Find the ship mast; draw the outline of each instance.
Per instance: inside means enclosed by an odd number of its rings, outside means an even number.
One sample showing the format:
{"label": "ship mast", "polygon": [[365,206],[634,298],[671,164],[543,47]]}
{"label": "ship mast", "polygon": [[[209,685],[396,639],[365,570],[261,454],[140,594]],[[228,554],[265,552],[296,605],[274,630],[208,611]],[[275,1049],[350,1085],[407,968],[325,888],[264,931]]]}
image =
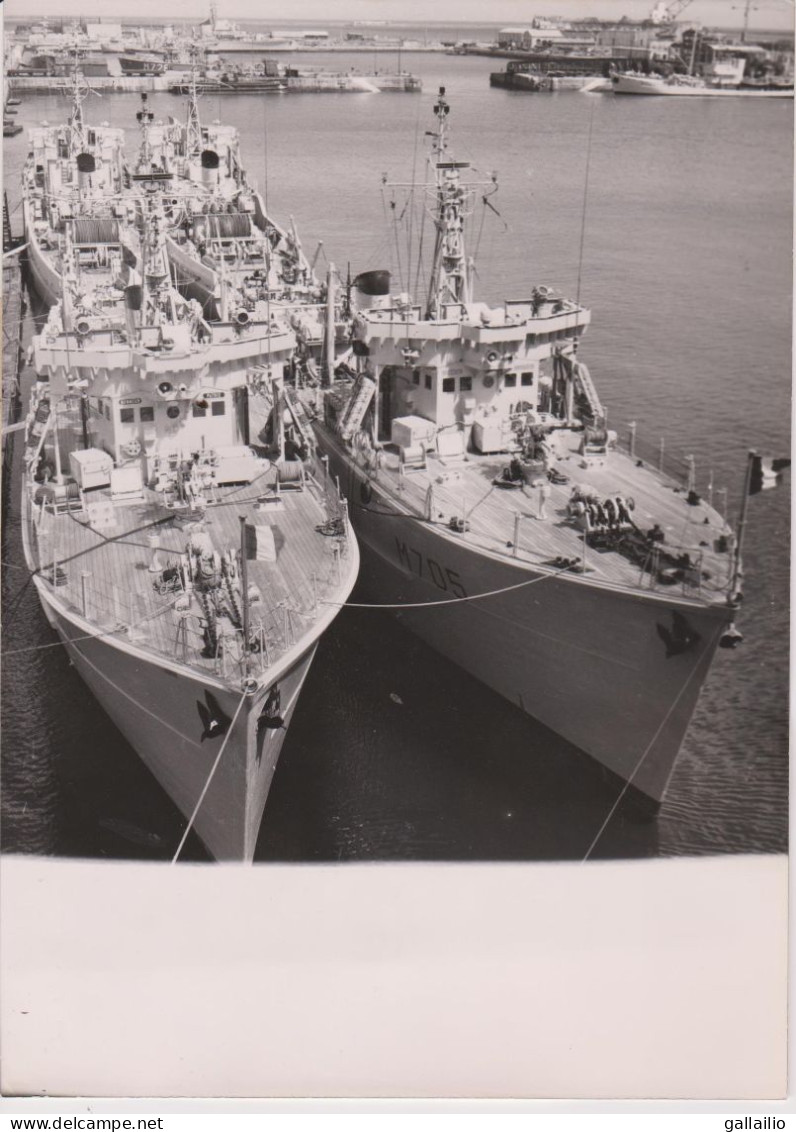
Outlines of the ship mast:
{"label": "ship mast", "polygon": [[[451,108],[445,99],[445,88],[440,86],[438,99],[434,109],[438,122],[438,131],[431,135],[434,139],[432,157],[435,167],[435,182],[432,190],[433,202],[432,214],[436,230],[435,246],[426,313],[426,318],[439,319],[446,304],[467,304],[472,300],[470,270],[465,251],[464,222],[471,214],[476,182],[461,182],[461,170],[470,169],[469,162],[452,161],[448,157],[448,132],[447,119]],[[490,182],[483,182],[484,187],[496,185],[495,178]]]}
{"label": "ship mast", "polygon": [[154,115],[148,106],[148,97],[146,93],[141,93],[141,107],[135,116],[141,128],[142,138],[138,161],[138,169],[149,171],[151,161],[149,135],[149,128],[154,120]]}
{"label": "ship mast", "polygon": [[142,326],[162,325],[164,320],[174,323],[177,319],[173,290],[170,284],[170,274],[165,241],[166,228],[160,203],[153,193],[145,199],[142,229],[143,289]]}
{"label": "ship mast", "polygon": [[186,158],[198,155],[202,150],[202,135],[198,104],[197,76],[198,72],[198,48],[194,45],[191,50],[191,63],[190,82],[186,129]]}
{"label": "ship mast", "polygon": [[72,155],[82,153],[85,148],[85,134],[82,110],[82,104],[87,96],[88,88],[83,78],[76,55],[71,78],[72,107],[69,119],[69,150]]}

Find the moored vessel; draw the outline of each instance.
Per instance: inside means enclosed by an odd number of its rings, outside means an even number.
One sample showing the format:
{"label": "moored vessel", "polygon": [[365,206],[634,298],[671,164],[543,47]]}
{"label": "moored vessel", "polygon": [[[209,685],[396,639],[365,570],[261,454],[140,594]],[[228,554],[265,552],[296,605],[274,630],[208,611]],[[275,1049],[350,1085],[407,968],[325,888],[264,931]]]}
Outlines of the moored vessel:
{"label": "moored vessel", "polygon": [[725,520],[697,491],[692,474],[684,484],[674,482],[633,451],[622,451],[579,349],[591,315],[580,303],[541,285],[496,307],[474,299],[464,230],[480,197],[487,203],[497,184],[468,174],[469,165],[449,155],[447,101],[442,90],[436,106],[432,182],[425,187],[436,240],[428,297],[422,302],[392,292],[387,272],[367,272],[353,281],[351,347],[334,385],[317,396],[317,439],[350,500],[363,560],[362,576],[374,604],[396,609],[405,624],[443,654],[588,755],[653,804],[660,804],[715,648],[738,643],[732,623],[740,596],[737,545]]}
{"label": "moored vessel", "polygon": [[297,302],[308,304],[318,301],[319,288],[292,221],[286,230],[267,214],[261,193],[249,182],[241,161],[238,130],[217,122],[207,126],[200,120],[197,79],[194,71],[189,88],[185,121],[156,122],[144,94],[137,117],[141,128],[141,141],[132,180],[145,183],[160,197],[167,222],[166,246],[175,284],[188,297],[200,301],[208,318],[217,318],[225,301],[224,283],[232,287],[249,304],[260,300],[276,306]]}
{"label": "moored vessel", "polygon": [[33,345],[36,381],[27,422],[22,526],[25,557],[45,613],[86,684],[188,821],[214,858],[251,861],[273,773],[319,638],[344,603],[356,579],[359,555],[342,498],[304,443],[282,382],[296,347],[293,330],[265,301],[246,302],[232,283],[225,281],[222,309],[211,324],[198,303],[180,295],[171,282],[166,243],[169,226],[153,169],[151,179],[134,181],[122,192],[123,218],[108,218],[88,243],[79,239],[88,218],[70,211],[71,187],[47,195],[47,217],[58,214],[57,259],[52,266],[49,316]]}
{"label": "moored vessel", "polygon": [[625,72],[611,75],[611,87],[615,94],[628,95],[723,97],[793,98],[793,84],[743,84],[739,78],[736,82],[714,81],[701,76],[682,74],[675,74],[665,77],[658,75],[646,75],[634,72]]}
{"label": "moored vessel", "polygon": [[81,71],[74,67],[71,77],[72,108],[65,124],[37,126],[30,131],[30,154],[23,172],[23,213],[28,262],[34,286],[45,303],[53,304],[62,298],[62,257],[67,228],[71,229],[73,242],[86,245],[85,258],[95,260],[102,255],[101,248],[118,239],[119,224],[124,221],[128,206],[122,199],[125,181],[124,134],[121,129],[89,125],[84,119],[83,104],[88,94],[88,88]]}

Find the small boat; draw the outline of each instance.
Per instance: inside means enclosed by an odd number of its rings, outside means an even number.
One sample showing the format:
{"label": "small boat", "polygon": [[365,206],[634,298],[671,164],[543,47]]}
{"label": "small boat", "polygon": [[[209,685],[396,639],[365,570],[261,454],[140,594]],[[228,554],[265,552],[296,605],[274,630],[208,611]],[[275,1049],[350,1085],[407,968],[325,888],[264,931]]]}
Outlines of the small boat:
{"label": "small boat", "polygon": [[632,72],[626,72],[612,75],[611,81],[613,93],[620,95],[642,95],[692,97],[746,97],[769,98],[793,98],[793,85],[761,85],[755,84],[715,82],[703,77],[692,75],[675,74],[665,77],[657,75],[648,75]]}
{"label": "small boat", "polygon": [[443,87],[436,104],[429,183],[402,190],[428,202],[436,235],[430,287],[424,299],[393,292],[388,271],[367,270],[352,281],[349,347],[329,388],[308,391],[319,447],[355,505],[352,513],[362,555],[362,584],[368,600],[400,611],[401,621],[433,647],[613,773],[631,793],[656,807],[661,801],[716,647],[732,647],[739,638],[732,624],[740,600],[738,555],[726,520],[697,492],[692,460],[684,483],[671,479],[635,451],[635,433],[626,451],[606,422],[606,413],[580,347],[592,315],[578,301],[540,284],[498,306],[475,299],[465,233],[479,201],[486,211],[497,181],[475,176],[449,152],[449,106]]}
{"label": "small boat", "polygon": [[[665,75],[639,73],[633,70],[621,70],[611,76],[612,88],[615,94],[690,97],[749,97],[782,98],[793,97],[793,82],[770,76],[770,68],[764,48],[744,43],[725,42],[721,37],[713,37],[691,29],[683,36],[683,48],[688,54],[688,60],[681,60],[685,73],[676,72]],[[756,74],[769,76],[765,78],[750,78],[745,74],[750,65]]]}

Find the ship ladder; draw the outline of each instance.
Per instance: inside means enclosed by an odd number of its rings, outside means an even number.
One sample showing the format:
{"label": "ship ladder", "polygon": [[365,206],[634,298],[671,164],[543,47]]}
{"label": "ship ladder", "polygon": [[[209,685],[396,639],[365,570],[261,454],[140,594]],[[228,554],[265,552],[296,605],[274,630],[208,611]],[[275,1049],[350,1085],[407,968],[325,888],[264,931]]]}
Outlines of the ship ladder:
{"label": "ship ladder", "polygon": [[13,242],[7,193],[4,189],[3,198],[3,252],[7,251],[13,247]]}
{"label": "ship ladder", "polygon": [[375,393],[376,385],[374,381],[363,374],[358,378],[343,416],[340,427],[340,435],[344,440],[349,441],[360,427],[368,407]]}
{"label": "ship ladder", "polygon": [[573,371],[576,378],[586,399],[595,420],[603,419],[605,414],[602,406],[595,386],[591,378],[588,368],[581,362],[576,362],[573,366]]}

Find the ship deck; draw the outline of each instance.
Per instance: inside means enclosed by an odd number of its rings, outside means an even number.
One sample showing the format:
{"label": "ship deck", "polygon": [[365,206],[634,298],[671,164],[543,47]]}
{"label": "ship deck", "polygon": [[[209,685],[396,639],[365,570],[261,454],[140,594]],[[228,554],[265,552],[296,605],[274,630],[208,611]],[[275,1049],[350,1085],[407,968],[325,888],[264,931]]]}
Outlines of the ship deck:
{"label": "ship deck", "polygon": [[[241,515],[249,525],[270,528],[276,561],[248,560],[247,565],[251,598],[250,623],[262,646],[252,665],[255,677],[314,631],[335,602],[343,602],[352,585],[353,558],[344,538],[322,534],[317,529],[342,512],[337,496],[309,477],[303,489],[281,489],[278,501],[257,510],[257,499],[273,497],[277,474],[273,464],[252,483],[213,490],[202,520],[185,523],[164,502],[163,496],[147,488],[139,499],[112,500],[108,489],[94,489],[84,493],[85,506],[78,510],[53,511],[52,506],[32,506],[32,519],[39,551],[38,572],[50,583],[57,578],[56,594],[66,605],[92,622],[103,635],[116,636],[158,656],[229,681],[239,680],[244,672],[241,627],[225,584],[209,595],[197,581],[189,596],[179,584],[168,587],[163,574],[178,564],[192,536],[204,535],[219,554],[241,547]],[[209,649],[205,629],[208,599],[217,610],[216,629],[222,648]],[[232,586],[240,613],[240,590]]]}
{"label": "ship deck", "polygon": [[[543,464],[525,465],[526,483],[516,488],[496,483],[512,457],[508,452],[485,456],[468,451],[464,459],[445,459],[432,449],[427,454],[425,468],[402,469],[399,450],[390,444],[381,448],[378,468],[374,470],[372,454],[350,453],[351,458],[403,508],[432,522],[470,545],[528,565],[560,569],[569,560],[572,571],[609,585],[648,593],[655,590],[712,604],[725,604],[732,565],[732,533],[724,518],[704,500],[690,505],[686,488],[620,450],[611,448],[604,454],[582,456],[580,449],[583,433],[562,428],[548,435],[552,458],[548,463],[564,482],[549,482]],[[615,549],[616,539],[591,536],[586,547],[583,533],[567,512],[574,485],[590,489],[602,500],[619,496],[634,503],[631,528],[624,531],[623,550]],[[656,552],[643,536],[657,524],[665,535]],[[355,504],[359,501],[358,488],[352,483],[341,485]],[[680,568],[673,559],[688,553],[693,569]],[[549,484],[549,496],[541,512],[541,484]]]}

